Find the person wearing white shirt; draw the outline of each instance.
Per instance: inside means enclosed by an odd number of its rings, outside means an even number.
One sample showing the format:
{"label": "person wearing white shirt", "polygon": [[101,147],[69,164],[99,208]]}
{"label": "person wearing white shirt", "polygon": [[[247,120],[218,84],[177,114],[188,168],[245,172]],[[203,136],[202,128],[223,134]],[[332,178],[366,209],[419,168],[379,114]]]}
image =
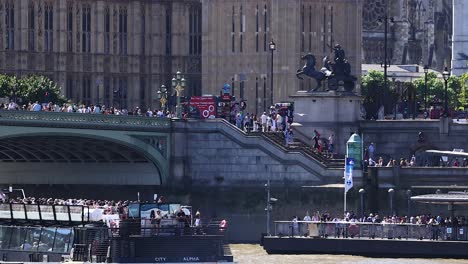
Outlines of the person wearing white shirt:
{"label": "person wearing white shirt", "polygon": [[266,132],[267,130],[267,117],[266,112],[263,112],[263,114],[261,116],[262,132]]}
{"label": "person wearing white shirt", "polygon": [[14,102],[10,102],[8,106],[8,110],[15,110],[17,108],[17,104]]}

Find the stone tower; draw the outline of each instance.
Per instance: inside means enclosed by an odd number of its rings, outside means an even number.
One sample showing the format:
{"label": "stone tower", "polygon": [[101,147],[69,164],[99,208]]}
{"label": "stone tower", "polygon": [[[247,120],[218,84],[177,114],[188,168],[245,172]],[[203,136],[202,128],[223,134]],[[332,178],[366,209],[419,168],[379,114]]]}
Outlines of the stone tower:
{"label": "stone tower", "polygon": [[453,0],[453,27],[452,50],[452,74],[459,76],[467,72],[468,72],[468,10],[468,1],[460,0]]}

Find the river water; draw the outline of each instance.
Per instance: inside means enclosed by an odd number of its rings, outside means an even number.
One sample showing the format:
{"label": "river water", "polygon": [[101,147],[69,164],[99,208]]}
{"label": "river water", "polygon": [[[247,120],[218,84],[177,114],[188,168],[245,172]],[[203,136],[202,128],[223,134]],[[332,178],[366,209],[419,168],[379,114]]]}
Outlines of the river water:
{"label": "river water", "polygon": [[357,256],[343,255],[268,255],[259,244],[231,244],[230,247],[236,263],[242,264],[246,263],[259,264],[287,263],[288,264],[311,263],[330,264],[396,264],[394,263],[403,264],[407,263],[412,264],[458,264],[464,263],[468,264],[468,260],[448,259],[420,259],[415,258],[411,259],[407,258],[397,258],[393,259],[389,258],[373,258]]}

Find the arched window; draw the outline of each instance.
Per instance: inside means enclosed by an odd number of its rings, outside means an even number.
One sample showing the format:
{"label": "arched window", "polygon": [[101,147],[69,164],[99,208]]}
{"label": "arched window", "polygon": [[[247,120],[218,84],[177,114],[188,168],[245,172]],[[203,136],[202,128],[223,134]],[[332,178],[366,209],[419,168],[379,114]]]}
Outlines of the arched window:
{"label": "arched window", "polygon": [[90,9],[91,9],[89,4],[83,4],[82,9],[82,52],[86,53],[90,53],[91,51],[91,22],[91,14]]}
{"label": "arched window", "polygon": [[34,4],[32,1],[28,6],[28,50],[30,51],[34,51],[35,49],[35,11]]}
{"label": "arched window", "polygon": [[5,6],[5,15],[6,35],[6,46],[5,48],[10,50],[14,50],[14,46],[15,42],[14,40],[15,36],[14,37],[15,33],[14,26],[15,26],[14,21],[14,6],[13,1],[8,1]]}
{"label": "arched window", "polygon": [[47,52],[52,52],[53,50],[53,7],[51,2],[45,4],[44,20],[45,30],[45,35],[44,40],[45,42],[44,47],[44,51]]}

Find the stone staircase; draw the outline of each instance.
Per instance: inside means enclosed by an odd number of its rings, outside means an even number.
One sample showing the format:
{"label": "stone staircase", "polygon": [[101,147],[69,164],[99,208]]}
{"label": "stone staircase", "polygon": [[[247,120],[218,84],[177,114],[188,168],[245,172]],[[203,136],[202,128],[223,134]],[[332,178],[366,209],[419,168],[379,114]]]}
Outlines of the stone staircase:
{"label": "stone staircase", "polygon": [[313,149],[313,147],[309,145],[300,139],[294,138],[292,143],[291,143],[286,147],[283,133],[277,132],[249,132],[248,135],[256,136],[260,136],[266,139],[270,142],[280,147],[283,151],[290,152],[299,152],[311,158],[316,160],[321,163],[328,168],[343,168],[345,161],[343,155],[334,154],[332,159],[328,153],[319,153]]}

